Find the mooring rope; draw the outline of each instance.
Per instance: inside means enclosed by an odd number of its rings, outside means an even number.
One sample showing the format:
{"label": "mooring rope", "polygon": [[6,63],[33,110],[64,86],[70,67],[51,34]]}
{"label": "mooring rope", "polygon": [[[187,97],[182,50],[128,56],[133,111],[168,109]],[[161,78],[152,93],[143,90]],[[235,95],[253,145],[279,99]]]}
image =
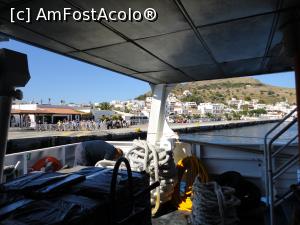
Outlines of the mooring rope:
{"label": "mooring rope", "polygon": [[[174,189],[173,200],[174,203],[179,210],[181,210],[191,212],[192,210],[192,202],[191,197],[193,184],[195,180],[196,177],[199,176],[198,177],[202,183],[206,183],[209,181],[208,174],[208,173],[203,163],[198,159],[194,156],[188,156],[178,161],[176,168],[177,166],[177,173],[178,181]],[[184,190],[182,190],[182,186],[181,185],[183,181],[184,183]]]}
{"label": "mooring rope", "polygon": [[229,187],[223,187],[219,186],[216,182],[210,182],[202,184],[197,176],[195,180],[193,187],[193,202],[191,218],[192,225],[234,225],[240,223],[236,213],[236,208],[240,203],[239,199],[233,195],[235,190]]}
{"label": "mooring rope", "polygon": [[161,203],[171,200],[174,189],[176,173],[175,164],[172,154],[172,150],[166,151],[166,150],[153,145],[143,140],[133,140],[133,146],[126,155],[126,157],[129,161],[133,171],[147,171],[150,175],[150,184],[158,181],[160,182],[160,186],[156,188],[155,192],[151,193],[152,202],[155,202],[155,206],[152,210],[153,215],[157,212],[159,208]]}

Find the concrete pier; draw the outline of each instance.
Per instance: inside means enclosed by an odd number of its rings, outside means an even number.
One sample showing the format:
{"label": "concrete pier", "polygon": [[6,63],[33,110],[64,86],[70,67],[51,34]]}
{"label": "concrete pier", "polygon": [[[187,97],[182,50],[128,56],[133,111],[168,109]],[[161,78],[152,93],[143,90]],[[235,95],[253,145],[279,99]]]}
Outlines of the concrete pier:
{"label": "concrete pier", "polygon": [[[133,126],[129,128],[112,129],[108,130],[92,131],[35,131],[13,130],[10,131],[8,137],[7,154],[12,154],[10,153],[25,151],[65,144],[80,142],[88,140],[94,140],[98,139],[119,141],[124,140],[131,140],[140,138],[145,140],[147,131],[147,125],[142,125],[138,126]],[[170,126],[175,132],[182,133],[192,133],[213,130],[226,129],[270,123],[277,122],[277,120],[254,120],[252,121],[218,121],[187,124],[170,124]]]}

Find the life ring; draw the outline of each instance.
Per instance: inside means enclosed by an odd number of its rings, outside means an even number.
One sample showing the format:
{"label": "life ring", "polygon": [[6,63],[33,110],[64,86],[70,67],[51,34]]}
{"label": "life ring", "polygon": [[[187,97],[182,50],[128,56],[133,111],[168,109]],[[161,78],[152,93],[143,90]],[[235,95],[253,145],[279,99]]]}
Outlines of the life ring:
{"label": "life ring", "polygon": [[32,167],[31,166],[32,171],[41,171],[41,170],[45,171],[45,170],[53,172],[60,170],[62,167],[62,165],[60,161],[54,157],[50,156],[47,156],[43,158],[38,160],[38,161],[34,163]]}

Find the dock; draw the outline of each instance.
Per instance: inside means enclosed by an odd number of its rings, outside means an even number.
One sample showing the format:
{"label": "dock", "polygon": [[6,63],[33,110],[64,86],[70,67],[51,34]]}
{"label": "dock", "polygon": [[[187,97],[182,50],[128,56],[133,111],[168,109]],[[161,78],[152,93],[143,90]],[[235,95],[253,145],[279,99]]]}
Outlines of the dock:
{"label": "dock", "polygon": [[[17,152],[43,148],[60,145],[79,142],[83,141],[100,139],[104,140],[117,141],[139,139],[145,139],[147,131],[147,124],[137,125],[126,128],[92,131],[45,131],[23,130],[10,130],[8,137],[7,155],[9,154]],[[204,131],[235,128],[277,122],[277,120],[253,120],[249,121],[241,120],[235,121],[216,121],[196,123],[192,123],[170,124],[170,126],[176,133],[192,133]]]}

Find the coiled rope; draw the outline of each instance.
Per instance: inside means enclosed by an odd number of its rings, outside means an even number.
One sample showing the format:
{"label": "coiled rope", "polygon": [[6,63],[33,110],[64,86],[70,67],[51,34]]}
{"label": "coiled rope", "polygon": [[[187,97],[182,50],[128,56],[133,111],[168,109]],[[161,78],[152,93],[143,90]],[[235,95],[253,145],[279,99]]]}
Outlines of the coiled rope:
{"label": "coiled rope", "polygon": [[240,200],[233,195],[235,190],[229,187],[223,187],[219,186],[216,182],[210,182],[203,184],[200,182],[198,176],[195,180],[193,187],[193,202],[191,218],[192,225],[234,225],[239,223],[239,220],[237,216],[235,207],[240,204]]}
{"label": "coiled rope", "polygon": [[161,185],[153,192],[151,192],[151,200],[155,205],[152,211],[153,216],[158,210],[161,203],[171,200],[174,189],[176,174],[176,170],[172,152],[171,150],[167,151],[151,144],[146,141],[142,140],[133,140],[133,147],[127,152],[126,157],[129,161],[133,171],[147,171],[150,175],[150,184],[159,181]]}
{"label": "coiled rope", "polygon": [[[174,189],[173,199],[174,203],[179,210],[188,211],[189,213],[192,209],[192,202],[191,197],[192,191],[192,187],[196,177],[198,176],[202,183],[204,183],[208,182],[208,174],[206,169],[200,160],[199,160],[194,156],[188,156],[178,162],[176,168],[177,168],[178,182],[175,187]],[[182,182],[185,182],[184,189],[183,191],[182,189]]]}

